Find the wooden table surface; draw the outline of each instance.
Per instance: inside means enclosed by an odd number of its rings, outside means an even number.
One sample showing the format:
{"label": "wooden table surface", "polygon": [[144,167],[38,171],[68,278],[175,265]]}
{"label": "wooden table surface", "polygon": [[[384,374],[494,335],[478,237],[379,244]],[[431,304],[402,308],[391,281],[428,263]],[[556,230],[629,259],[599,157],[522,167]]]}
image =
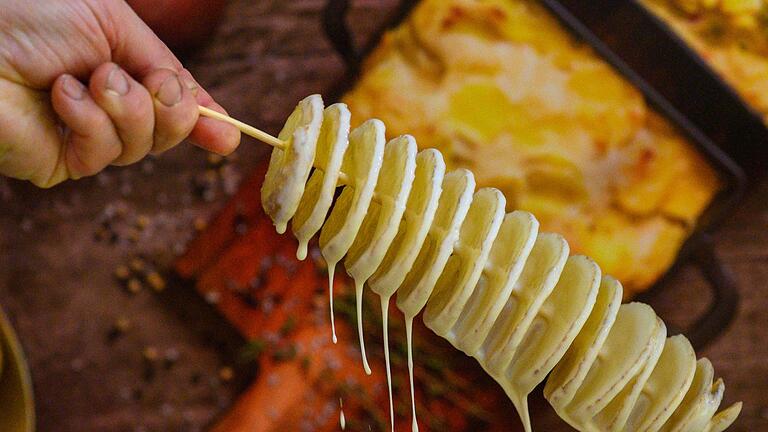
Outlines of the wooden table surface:
{"label": "wooden table surface", "polygon": [[[20,334],[32,368],[40,431],[84,431],[201,430],[230,405],[248,379],[248,370],[238,370],[234,382],[220,379],[219,369],[231,365],[242,340],[185,284],[169,280],[169,288],[158,294],[147,288],[130,295],[113,277],[114,268],[139,254],[153,260],[162,271],[194,233],[193,220],[209,215],[227,199],[226,190],[201,198],[193,193],[192,182],[206,167],[206,154],[186,144],[168,153],[128,168],[111,168],[97,177],[69,183],[50,190],[38,190],[22,182],[0,179],[0,301]],[[310,92],[326,92],[342,77],[343,66],[324,38],[318,20],[323,0],[232,1],[212,41],[189,59],[187,64],[216,98],[236,117],[275,133],[295,102]],[[744,400],[744,410],[733,431],[768,431],[768,181],[757,185],[737,210],[715,234],[718,254],[735,275],[742,298],[736,320],[719,339],[698,354],[709,357],[726,383],[725,403]],[[694,269],[684,269],[670,280],[654,305],[665,320],[684,326],[708,301],[702,278]],[[395,1],[357,0],[350,20],[360,40],[364,40],[392,10]],[[266,154],[263,147],[246,138],[232,163],[228,182],[235,182],[238,173],[246,173]],[[104,219],[110,219],[119,232],[115,242],[97,238]],[[129,327],[122,336],[109,335],[117,320],[128,319]],[[161,360],[147,361],[141,351],[153,347]],[[148,226],[142,230],[134,228],[140,214],[148,217]],[[538,418],[534,424],[553,424],[551,419]]]}

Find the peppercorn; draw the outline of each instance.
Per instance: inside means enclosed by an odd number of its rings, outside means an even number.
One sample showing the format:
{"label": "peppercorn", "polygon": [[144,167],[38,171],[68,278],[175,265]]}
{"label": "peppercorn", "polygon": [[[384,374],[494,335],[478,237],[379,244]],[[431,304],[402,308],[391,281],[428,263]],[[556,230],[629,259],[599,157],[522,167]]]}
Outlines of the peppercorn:
{"label": "peppercorn", "polygon": [[234,376],[234,371],[231,367],[227,366],[220,368],[218,374],[218,375],[222,382],[228,382],[232,380]]}
{"label": "peppercorn", "polygon": [[127,281],[130,276],[130,270],[127,266],[123,265],[118,265],[115,269],[114,274],[117,279],[121,281]]}
{"label": "peppercorn", "polygon": [[129,268],[135,272],[139,273],[143,272],[146,268],[146,264],[144,260],[139,257],[135,257],[129,261]]}
{"label": "peppercorn", "polygon": [[140,280],[136,278],[132,278],[128,281],[127,285],[127,289],[129,293],[134,294],[140,292],[142,288],[142,284]]}
{"label": "peppercorn", "polygon": [[146,228],[149,225],[150,221],[149,217],[145,215],[139,215],[136,220],[135,224],[138,229],[142,230]]}
{"label": "peppercorn", "polygon": [[118,318],[112,326],[107,334],[107,342],[113,342],[122,335],[128,330],[130,326],[130,321],[126,318],[122,317]]}
{"label": "peppercorn", "polygon": [[163,277],[156,271],[151,271],[146,277],[147,282],[152,289],[157,292],[163,291],[166,287],[166,283]]}
{"label": "peppercorn", "polygon": [[147,346],[142,350],[142,355],[144,359],[150,362],[153,362],[158,359],[159,355],[157,348],[156,348],[152,346]]}

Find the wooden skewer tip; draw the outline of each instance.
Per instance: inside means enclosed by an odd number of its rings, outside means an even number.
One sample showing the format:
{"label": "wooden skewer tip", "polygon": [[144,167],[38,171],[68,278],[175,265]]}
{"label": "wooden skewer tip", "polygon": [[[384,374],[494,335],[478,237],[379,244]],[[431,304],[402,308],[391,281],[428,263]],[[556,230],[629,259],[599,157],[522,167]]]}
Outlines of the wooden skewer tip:
{"label": "wooden skewer tip", "polygon": [[281,140],[261,130],[221,113],[206,107],[199,106],[199,113],[204,116],[225,122],[238,128],[243,133],[267,144],[274,147],[283,148],[285,147],[285,143]]}

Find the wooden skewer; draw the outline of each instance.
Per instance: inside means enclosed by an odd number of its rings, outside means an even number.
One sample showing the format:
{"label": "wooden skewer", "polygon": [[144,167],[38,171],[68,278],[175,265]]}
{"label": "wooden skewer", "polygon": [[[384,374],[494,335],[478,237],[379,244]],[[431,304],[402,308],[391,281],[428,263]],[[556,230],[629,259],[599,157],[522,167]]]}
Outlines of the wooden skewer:
{"label": "wooden skewer", "polygon": [[278,138],[256,128],[231,117],[208,108],[199,105],[199,111],[201,115],[222,121],[230,124],[238,128],[241,132],[267,144],[274,147],[285,149],[286,143]]}
{"label": "wooden skewer", "polygon": [[[285,150],[286,143],[278,138],[271,135],[263,131],[238,120],[203,106],[198,106],[201,115],[228,123],[236,127],[243,133],[271,146]],[[343,172],[339,172],[338,181],[338,186],[352,186],[353,184],[349,176]],[[377,194],[374,194],[374,200],[379,201]]]}

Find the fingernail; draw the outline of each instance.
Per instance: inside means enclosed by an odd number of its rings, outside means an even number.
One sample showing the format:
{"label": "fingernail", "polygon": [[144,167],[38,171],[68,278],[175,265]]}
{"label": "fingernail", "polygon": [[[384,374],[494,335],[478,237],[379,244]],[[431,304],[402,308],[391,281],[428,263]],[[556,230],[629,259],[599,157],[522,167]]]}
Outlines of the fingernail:
{"label": "fingernail", "polygon": [[195,81],[188,77],[181,77],[185,87],[195,96],[197,96],[198,90],[198,86]]}
{"label": "fingernail", "polygon": [[70,98],[76,100],[80,100],[84,98],[85,92],[85,86],[72,76],[64,76],[62,83],[62,89],[66,95]]}
{"label": "fingernail", "polygon": [[170,107],[179,103],[182,98],[182,88],[178,76],[173,75],[168,77],[160,86],[155,97],[164,105]]}
{"label": "fingernail", "polygon": [[106,87],[108,91],[112,91],[118,95],[124,95],[128,93],[129,89],[129,82],[123,70],[116,66],[110,71],[110,72],[107,78]]}

